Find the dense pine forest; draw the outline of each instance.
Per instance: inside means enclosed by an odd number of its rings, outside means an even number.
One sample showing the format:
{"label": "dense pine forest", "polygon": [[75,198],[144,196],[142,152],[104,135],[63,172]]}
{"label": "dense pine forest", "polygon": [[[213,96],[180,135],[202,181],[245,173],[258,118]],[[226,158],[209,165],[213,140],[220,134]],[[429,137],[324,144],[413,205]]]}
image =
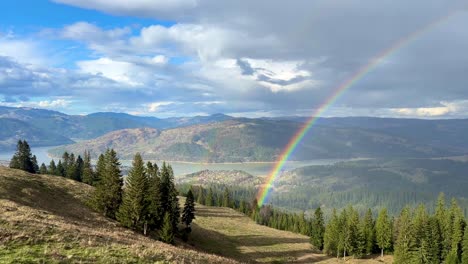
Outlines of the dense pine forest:
{"label": "dense pine forest", "polygon": [[[195,216],[195,201],[206,206],[220,206],[233,208],[249,216],[259,224],[282,230],[291,231],[309,236],[311,244],[317,249],[330,256],[342,257],[351,256],[358,258],[372,254],[393,254],[395,263],[468,263],[468,232],[467,223],[462,210],[454,198],[447,207],[444,194],[440,194],[433,214],[429,213],[424,204],[415,207],[405,206],[398,215],[391,215],[384,206],[376,215],[369,208],[364,215],[350,205],[339,212],[335,209],[326,223],[321,207],[317,208],[313,215],[298,214],[276,209],[269,205],[259,206],[255,198],[256,190],[243,188],[229,188],[223,185],[212,185],[208,187],[183,185],[175,187],[173,168],[165,163],[160,166],[150,162],[145,163],[140,154],[136,154],[124,183],[120,162],[115,151],[111,149],[100,155],[95,167],[92,166],[89,153],[85,152],[82,158],[66,152],[56,165],[53,159],[48,167],[44,163],[39,166],[26,141],[19,141],[15,155],[11,158],[10,167],[34,173],[51,174],[83,182],[96,187],[89,205],[109,218],[116,219],[124,226],[150,236],[153,236],[166,243],[174,243],[175,236],[179,236],[186,241],[191,230],[190,225]],[[183,194],[187,197],[182,212],[179,203],[178,194]],[[178,225],[184,225],[181,230]]]}

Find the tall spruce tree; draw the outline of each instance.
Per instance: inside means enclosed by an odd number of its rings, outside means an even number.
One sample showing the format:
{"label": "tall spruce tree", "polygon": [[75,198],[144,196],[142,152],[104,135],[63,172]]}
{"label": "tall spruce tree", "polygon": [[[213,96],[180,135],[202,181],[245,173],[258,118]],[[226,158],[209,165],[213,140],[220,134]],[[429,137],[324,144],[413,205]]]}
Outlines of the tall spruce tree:
{"label": "tall spruce tree", "polygon": [[361,226],[361,233],[363,237],[363,254],[368,255],[372,254],[375,246],[375,224],[373,219],[373,215],[371,209],[368,209],[368,210],[362,221]]}
{"label": "tall spruce tree", "polygon": [[170,212],[166,212],[163,219],[163,224],[162,229],[160,235],[160,240],[165,243],[172,244],[174,244],[174,231],[173,229],[171,216]]}
{"label": "tall spruce tree", "polygon": [[48,171],[46,166],[43,162],[40,167],[39,172],[41,174],[48,174]]}
{"label": "tall spruce tree", "polygon": [[397,236],[395,243],[395,250],[394,254],[395,256],[394,260],[396,264],[399,263],[404,264],[402,263],[407,263],[411,260],[412,254],[412,250],[413,252],[415,246],[414,243],[414,230],[413,225],[411,219],[411,212],[409,207],[405,207],[401,212],[397,222],[398,223],[396,228]]}
{"label": "tall spruce tree", "polygon": [[338,257],[339,253],[338,244],[339,244],[340,220],[337,214],[336,209],[333,209],[332,215],[330,220],[326,227],[324,237],[324,253],[328,254],[329,255],[335,255]]}
{"label": "tall spruce tree", "polygon": [[187,194],[186,200],[184,206],[182,214],[182,221],[186,226],[187,229],[189,229],[192,222],[195,217],[195,205],[193,193],[191,188]]}
{"label": "tall spruce tree", "polygon": [[57,175],[57,168],[54,160],[52,159],[50,162],[48,169],[49,174],[53,175]]}
{"label": "tall spruce tree", "polygon": [[144,163],[140,154],[138,152],[134,157],[132,165],[127,177],[123,196],[122,203],[117,214],[117,220],[121,222],[125,226],[135,230],[142,231],[146,236],[147,228],[148,202],[146,198],[148,187],[148,180],[145,169]]}
{"label": "tall spruce tree", "polygon": [[98,158],[98,160],[96,164],[95,182],[95,186],[97,186],[97,185],[102,178],[105,172],[105,166],[106,161],[105,160],[105,156],[104,154],[100,154]]}
{"label": "tall spruce tree", "polygon": [[310,234],[311,240],[312,245],[318,249],[321,250],[323,249],[324,241],[325,226],[323,213],[320,207],[319,207],[315,210],[314,215],[314,217],[312,221]]}
{"label": "tall spruce tree", "polygon": [[95,174],[92,167],[91,160],[91,156],[89,151],[85,151],[84,154],[82,170],[82,181],[87,184],[90,185],[95,186],[97,182],[96,179]]}
{"label": "tall spruce tree", "polygon": [[225,207],[231,207],[231,195],[229,190],[226,186],[224,189],[223,198],[222,206]]}
{"label": "tall spruce tree", "polygon": [[65,177],[65,169],[63,165],[61,160],[60,159],[57,165],[55,175],[63,177]]}
{"label": "tall spruce tree", "polygon": [[34,172],[32,173],[39,173],[40,169],[39,165],[38,164],[37,157],[34,155],[33,155],[31,160],[32,162],[33,170]]}
{"label": "tall spruce tree", "polygon": [[212,188],[210,187],[207,194],[205,198],[205,205],[208,206],[214,206],[214,197]]}
{"label": "tall spruce tree", "polygon": [[122,186],[123,184],[119,160],[118,160],[116,152],[112,149],[106,151],[102,172],[101,179],[95,189],[93,203],[95,208],[106,216],[111,218],[115,218],[116,213],[118,210],[122,201]]}
{"label": "tall spruce tree", "polygon": [[468,227],[465,227],[464,234],[464,236],[462,246],[462,254],[461,263],[464,264],[468,264]]}
{"label": "tall spruce tree", "polygon": [[383,207],[379,213],[378,217],[376,221],[376,240],[377,244],[381,250],[381,256],[382,258],[384,254],[384,250],[391,248],[392,236],[391,224],[388,218],[387,209]]}
{"label": "tall spruce tree", "polygon": [[36,164],[33,163],[33,156],[32,156],[30,147],[27,141],[25,140],[19,140],[17,144],[17,148],[15,153],[10,162],[9,167],[15,169],[19,169],[28,172],[32,173],[36,173],[37,171],[35,165],[38,165],[36,160]]}
{"label": "tall spruce tree", "polygon": [[160,196],[161,202],[161,213],[164,214],[169,213],[172,224],[173,231],[176,232],[177,230],[177,225],[179,221],[180,215],[179,202],[178,204],[177,191],[174,182],[174,177],[172,168],[164,162],[161,169]]}
{"label": "tall spruce tree", "polygon": [[148,205],[148,223],[150,229],[158,229],[161,227],[164,215],[161,202],[161,197],[160,190],[162,189],[160,176],[159,169],[156,163],[154,165],[150,162],[148,162],[147,165],[148,185],[148,189],[147,193],[146,198]]}

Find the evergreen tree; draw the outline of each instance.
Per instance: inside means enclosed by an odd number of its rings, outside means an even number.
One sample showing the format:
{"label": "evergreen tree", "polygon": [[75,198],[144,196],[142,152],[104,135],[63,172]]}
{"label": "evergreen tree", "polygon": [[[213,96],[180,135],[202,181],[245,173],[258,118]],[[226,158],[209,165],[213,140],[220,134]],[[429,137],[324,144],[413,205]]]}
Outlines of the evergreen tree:
{"label": "evergreen tree", "polygon": [[226,187],[225,187],[223,195],[223,199],[222,206],[225,207],[231,207],[231,199],[229,189]]}
{"label": "evergreen tree", "polygon": [[36,169],[34,165],[38,165],[36,160],[36,164],[33,163],[33,156],[32,156],[30,147],[26,140],[22,141],[23,140],[19,140],[17,144],[17,149],[15,153],[10,162],[9,167],[15,169],[19,169],[28,172],[32,173],[36,173]]}
{"label": "evergreen tree", "polygon": [[462,251],[463,231],[465,227],[465,222],[463,214],[461,208],[459,207],[455,198],[453,198],[451,204],[450,210],[450,214],[452,221],[451,228],[452,226],[451,239],[451,253],[456,256],[456,257],[458,261],[461,257]]}
{"label": "evergreen tree", "polygon": [[363,253],[367,255],[369,255],[373,253],[375,242],[375,225],[371,209],[368,209],[368,210],[361,224],[361,231],[363,238]]}
{"label": "evergreen tree", "polygon": [[172,168],[164,163],[163,164],[161,170],[160,196],[161,202],[161,209],[162,209],[161,213],[164,214],[169,213],[172,224],[173,231],[176,232],[177,230],[177,225],[179,221],[180,213],[179,205],[177,196],[177,192],[174,183],[174,178]]}
{"label": "evergreen tree", "polygon": [[55,175],[64,177],[65,175],[65,168],[64,168],[61,160],[59,160],[56,170]]}
{"label": "evergreen tree", "polygon": [[147,210],[148,206],[146,197],[148,188],[148,179],[145,170],[144,163],[140,154],[138,152],[134,157],[133,163],[126,179],[126,183],[121,205],[117,214],[117,220],[121,222],[125,226],[140,231],[146,234],[147,228],[147,221],[146,216],[148,215]]}
{"label": "evergreen tree", "polygon": [[72,153],[67,157],[67,161],[65,162],[64,160],[65,176],[65,177],[71,179],[75,179],[77,167],[76,161],[74,153]]}
{"label": "evergreen tree", "polygon": [[311,231],[310,233],[312,246],[313,244],[317,249],[322,250],[323,248],[324,239],[325,227],[324,219],[322,211],[320,207],[318,207],[315,211],[313,220],[312,221]]}
{"label": "evergreen tree", "polygon": [[414,232],[413,225],[411,219],[411,213],[409,207],[405,207],[401,212],[399,217],[397,226],[396,230],[397,232],[397,236],[395,244],[395,263],[407,263],[411,259],[412,251],[414,248],[414,243],[413,236]]}
{"label": "evergreen tree", "polygon": [[161,203],[161,197],[160,192],[161,188],[161,182],[159,170],[157,163],[153,165],[150,161],[147,163],[148,189],[146,198],[148,205],[148,224],[151,229],[158,229],[161,227],[164,214]]}
{"label": "evergreen tree", "polygon": [[446,209],[445,202],[445,197],[444,193],[440,193],[437,202],[435,212],[435,217],[439,225],[439,228],[441,232],[441,257],[443,261],[446,257],[450,251],[451,245],[451,222],[449,213]]}
{"label": "evergreen tree", "polygon": [[83,160],[80,155],[76,158],[75,166],[74,170],[75,169],[73,173],[73,179],[77,181],[82,182],[83,172],[84,161]]}
{"label": "evergreen tree", "polygon": [[160,240],[165,243],[172,244],[174,243],[174,232],[172,224],[171,214],[168,212],[166,212],[164,216],[163,225],[160,235]]}
{"label": "evergreen tree", "polygon": [[64,177],[67,177],[67,173],[70,162],[70,155],[69,153],[65,151],[62,156],[62,165],[65,172]]}
{"label": "evergreen tree", "polygon": [[207,203],[205,203],[206,201],[205,192],[204,188],[200,186],[199,189],[197,200],[197,203],[205,205]]}
{"label": "evergreen tree", "polygon": [[56,175],[57,175],[57,168],[54,160],[52,159],[50,162],[48,169],[49,174]]}
{"label": "evergreen tree", "polygon": [[40,169],[39,165],[38,164],[37,157],[34,155],[33,155],[31,160],[32,162],[33,169],[33,173],[39,173]]}
{"label": "evergreen tree", "polygon": [[96,164],[95,182],[95,186],[97,186],[97,185],[102,178],[104,174],[105,170],[105,155],[101,154],[100,155]]}
{"label": "evergreen tree", "polygon": [[376,221],[376,240],[377,244],[381,250],[381,257],[383,257],[384,251],[385,250],[390,248],[391,246],[392,237],[390,221],[389,221],[386,208],[383,208],[379,213],[378,217]]}
{"label": "evergreen tree", "polygon": [[93,199],[95,208],[106,216],[111,218],[115,218],[115,214],[119,208],[122,201],[122,187],[123,183],[122,178],[120,167],[120,163],[115,152],[112,148],[111,150],[107,150],[104,159],[104,165],[101,176],[102,178],[99,182],[94,192],[94,199]]}
{"label": "evergreen tree", "polygon": [[464,264],[468,264],[468,227],[465,227],[464,234],[463,242],[461,263]]}
{"label": "evergreen tree", "polygon": [[84,154],[83,162],[82,175],[82,181],[87,184],[94,186],[97,184],[97,183],[94,171],[93,170],[91,162],[91,156],[89,151],[85,151]]}
{"label": "evergreen tree", "polygon": [[184,206],[182,216],[182,221],[186,226],[187,229],[189,229],[192,221],[195,219],[195,205],[193,193],[191,189],[190,189],[187,194],[186,200]]}
{"label": "evergreen tree", "polygon": [[40,174],[48,174],[47,168],[45,164],[43,163],[42,163],[40,168],[39,171]]}
{"label": "evergreen tree", "polygon": [[339,251],[338,247],[339,241],[340,223],[340,220],[337,214],[336,209],[333,209],[333,213],[332,214],[331,219],[325,229],[324,240],[324,253],[328,254],[329,255],[336,255],[338,258]]}
{"label": "evergreen tree", "polygon": [[214,202],[213,191],[211,187],[210,188],[207,195],[206,196],[205,201],[205,205],[208,206],[214,206]]}

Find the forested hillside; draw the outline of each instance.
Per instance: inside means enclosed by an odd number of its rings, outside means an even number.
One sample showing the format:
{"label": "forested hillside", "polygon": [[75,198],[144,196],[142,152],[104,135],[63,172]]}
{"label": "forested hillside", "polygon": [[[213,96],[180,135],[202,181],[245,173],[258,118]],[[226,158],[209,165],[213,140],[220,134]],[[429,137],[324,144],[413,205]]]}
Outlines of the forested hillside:
{"label": "forested hillside", "polygon": [[[52,153],[56,155],[65,151],[81,153],[89,149],[94,156],[107,148],[115,148],[122,159],[130,159],[133,153],[140,152],[145,159],[200,162],[240,162],[275,161],[278,156],[302,124],[291,121],[277,121],[254,119],[237,119],[226,121],[164,130],[148,129],[129,129],[113,132],[92,140],[81,142],[53,150]],[[430,142],[415,142],[405,137],[395,136],[383,131],[376,131],[357,128],[342,128],[323,126],[317,126],[310,132],[312,136],[305,137],[289,160],[304,160],[334,158],[389,157],[433,157],[463,155],[465,150],[448,145],[443,147],[434,145]]]}

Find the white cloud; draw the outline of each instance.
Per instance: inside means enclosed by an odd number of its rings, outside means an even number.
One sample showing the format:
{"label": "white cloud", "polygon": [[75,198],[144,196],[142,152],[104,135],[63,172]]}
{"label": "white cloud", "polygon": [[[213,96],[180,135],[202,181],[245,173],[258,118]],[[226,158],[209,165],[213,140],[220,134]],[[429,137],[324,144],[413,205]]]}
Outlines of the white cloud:
{"label": "white cloud", "polygon": [[175,104],[178,102],[173,102],[169,101],[167,102],[154,102],[147,105],[147,111],[151,113],[158,112],[160,110],[161,106],[165,106]]}

